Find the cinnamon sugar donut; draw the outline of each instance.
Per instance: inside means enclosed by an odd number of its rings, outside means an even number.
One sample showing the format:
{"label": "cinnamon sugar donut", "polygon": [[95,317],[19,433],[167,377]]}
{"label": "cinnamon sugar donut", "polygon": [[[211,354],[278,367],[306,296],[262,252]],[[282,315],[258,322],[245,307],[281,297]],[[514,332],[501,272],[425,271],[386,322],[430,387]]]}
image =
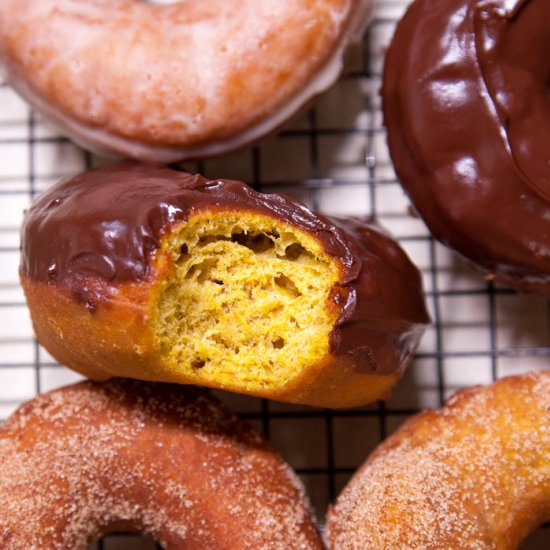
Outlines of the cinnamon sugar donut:
{"label": "cinnamon sugar donut", "polygon": [[133,0],[0,0],[0,58],[8,83],[38,111],[55,123],[77,142],[96,152],[159,162],[218,155],[255,141],[278,127],[313,97],[333,83],[341,71],[343,54],[350,42],[359,38],[371,11],[372,0],[204,0],[198,2],[184,1],[166,5]]}
{"label": "cinnamon sugar donut", "polygon": [[476,387],[459,392],[438,411],[428,411],[411,418],[380,446],[349,482],[330,511],[327,522],[329,546],[335,550],[366,549],[440,549],[455,548],[513,550],[535,528],[550,518],[550,371],[501,379],[488,387]]}
{"label": "cinnamon sugar donut", "polygon": [[550,34],[550,2],[543,0],[415,0],[398,26],[386,59],[383,90],[384,112],[390,150],[397,174],[414,205],[435,237],[478,265],[492,278],[524,291],[550,296],[550,115],[548,94]]}
{"label": "cinnamon sugar donut", "polygon": [[289,467],[257,433],[226,410],[217,400],[198,389],[125,380],[114,380],[104,384],[86,382],[70,386],[39,396],[20,407],[0,428],[0,547],[4,550],[78,550],[105,533],[128,530],[149,534],[167,550],[304,549],[322,549],[321,541],[310,514],[301,483]]}
{"label": "cinnamon sugar donut", "polygon": [[352,407],[385,397],[411,361],[428,320],[419,273],[399,245],[372,223],[350,219],[326,219],[286,196],[257,193],[240,181],[210,180],[159,166],[128,163],[90,171],[55,185],[40,196],[26,214],[22,232],[21,278],[38,339],[58,361],[94,379],[104,380],[114,376],[168,382],[193,383],[285,401],[329,407]]}

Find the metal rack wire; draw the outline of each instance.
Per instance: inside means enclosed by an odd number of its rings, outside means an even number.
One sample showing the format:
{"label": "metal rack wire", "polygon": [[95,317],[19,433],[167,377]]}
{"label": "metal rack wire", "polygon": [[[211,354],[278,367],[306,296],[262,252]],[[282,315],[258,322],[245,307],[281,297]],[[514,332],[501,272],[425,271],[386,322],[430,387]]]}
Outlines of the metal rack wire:
{"label": "metal rack wire", "polygon": [[[437,407],[458,388],[479,383],[488,383],[504,375],[550,367],[550,305],[542,299],[524,296],[486,281],[462,259],[433,241],[422,222],[411,215],[387,154],[380,110],[379,88],[384,49],[407,0],[386,0],[376,5],[374,18],[361,45],[350,56],[343,79],[310,110],[280,134],[251,149],[221,159],[185,164],[186,171],[198,171],[210,177],[239,178],[266,192],[278,191],[293,195],[325,214],[372,214],[391,230],[423,272],[427,299],[434,322],[423,341],[414,364],[387,402],[349,411],[326,411],[219,393],[220,397],[234,410],[257,426],[273,443],[301,475],[322,523],[325,509],[369,452],[405,419],[426,407]],[[75,375],[58,365],[35,341],[22,294],[17,279],[19,227],[22,211],[36,194],[59,178],[105,162],[82,151],[44,124],[6,85],[0,85],[0,306],[0,418],[5,418],[18,404],[36,394],[76,379]],[[119,534],[95,543],[98,549],[154,548],[154,543]],[[524,546],[532,549],[548,547],[548,531],[539,530]]]}

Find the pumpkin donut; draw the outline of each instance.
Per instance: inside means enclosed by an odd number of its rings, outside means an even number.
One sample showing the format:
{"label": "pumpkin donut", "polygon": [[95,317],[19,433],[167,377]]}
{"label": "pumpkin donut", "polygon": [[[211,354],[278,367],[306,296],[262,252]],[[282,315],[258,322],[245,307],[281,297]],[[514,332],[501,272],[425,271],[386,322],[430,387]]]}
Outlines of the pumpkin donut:
{"label": "pumpkin donut", "polygon": [[240,181],[212,180],[158,166],[129,163],[95,170],[57,184],[45,192],[27,212],[22,231],[21,278],[39,341],[62,363],[96,380],[121,377],[205,385],[290,402],[332,407],[349,407],[386,397],[411,360],[428,320],[419,273],[397,243],[372,224],[357,220],[328,220],[285,196],[257,193]]}
{"label": "pumpkin donut", "polygon": [[406,548],[412,550],[453,548],[513,550],[537,527],[550,519],[550,371],[501,379],[488,387],[476,387],[459,392],[438,411],[427,411],[408,420],[373,453],[348,484],[329,513],[327,523],[329,548],[336,550]]}
{"label": "pumpkin donut", "polygon": [[158,162],[167,162],[218,155],[251,143],[277,128],[310,100],[333,83],[341,71],[343,55],[351,41],[358,40],[371,12],[372,0],[221,0],[183,1],[165,5],[135,0],[1,0],[0,5],[0,58],[8,83],[39,112],[52,121],[77,142],[95,152]]}
{"label": "pumpkin donut", "polygon": [[0,547],[5,550],[79,550],[104,534],[119,531],[135,531],[150,535],[167,550],[282,549],[322,550],[321,540],[311,516],[301,483],[281,457],[254,431],[201,389],[117,379],[106,383],[84,382],[41,395],[21,406],[0,428]]}

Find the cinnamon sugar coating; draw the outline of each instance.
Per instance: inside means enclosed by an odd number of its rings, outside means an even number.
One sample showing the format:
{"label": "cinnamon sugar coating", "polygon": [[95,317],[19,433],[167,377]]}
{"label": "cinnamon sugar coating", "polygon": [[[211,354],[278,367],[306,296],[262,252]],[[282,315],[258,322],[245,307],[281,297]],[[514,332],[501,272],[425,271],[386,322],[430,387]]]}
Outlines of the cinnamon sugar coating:
{"label": "cinnamon sugar coating", "polygon": [[116,379],[106,383],[84,382],[41,395],[19,408],[0,428],[0,549],[53,550],[82,549],[101,534],[119,530],[135,530],[152,535],[166,550],[197,549],[321,549],[322,545],[309,511],[300,482],[283,460],[248,426],[239,420],[205,392],[194,388]]}
{"label": "cinnamon sugar coating", "polygon": [[327,522],[329,545],[332,550],[371,549],[436,549],[509,550],[517,548],[533,529],[550,519],[550,371],[505,378],[488,387],[477,387],[460,392],[450,399],[441,410],[424,412],[407,421],[375,451],[345,488],[330,511]]}

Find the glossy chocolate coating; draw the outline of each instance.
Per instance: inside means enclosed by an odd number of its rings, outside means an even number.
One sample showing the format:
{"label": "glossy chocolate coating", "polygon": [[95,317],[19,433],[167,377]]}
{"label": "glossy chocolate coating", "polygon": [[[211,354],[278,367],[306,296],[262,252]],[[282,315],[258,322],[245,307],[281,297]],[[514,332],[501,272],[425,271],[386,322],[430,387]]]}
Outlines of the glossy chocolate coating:
{"label": "glossy chocolate coating", "polygon": [[367,370],[378,370],[380,362],[370,359],[368,341],[388,340],[388,333],[392,334],[392,345],[401,360],[411,355],[429,318],[426,312],[419,273],[398,245],[373,224],[357,220],[330,220],[313,212],[301,204],[283,195],[258,193],[242,182],[227,180],[212,180],[159,166],[133,163],[125,163],[88,172],[58,183],[40,196],[25,216],[22,232],[21,273],[32,280],[68,288],[93,311],[101,302],[101,296],[88,291],[88,280],[100,278],[107,288],[126,282],[146,281],[152,276],[151,261],[164,235],[198,211],[246,211],[272,217],[305,231],[320,241],[325,251],[342,264],[343,276],[330,295],[342,311],[331,334],[331,348],[334,353],[356,355]]}
{"label": "glossy chocolate coating", "polygon": [[398,26],[386,60],[383,90],[384,112],[390,150],[398,176],[418,211],[436,238],[455,249],[501,281],[525,291],[550,295],[550,102],[548,97],[550,38],[550,3],[546,0],[415,0]]}

